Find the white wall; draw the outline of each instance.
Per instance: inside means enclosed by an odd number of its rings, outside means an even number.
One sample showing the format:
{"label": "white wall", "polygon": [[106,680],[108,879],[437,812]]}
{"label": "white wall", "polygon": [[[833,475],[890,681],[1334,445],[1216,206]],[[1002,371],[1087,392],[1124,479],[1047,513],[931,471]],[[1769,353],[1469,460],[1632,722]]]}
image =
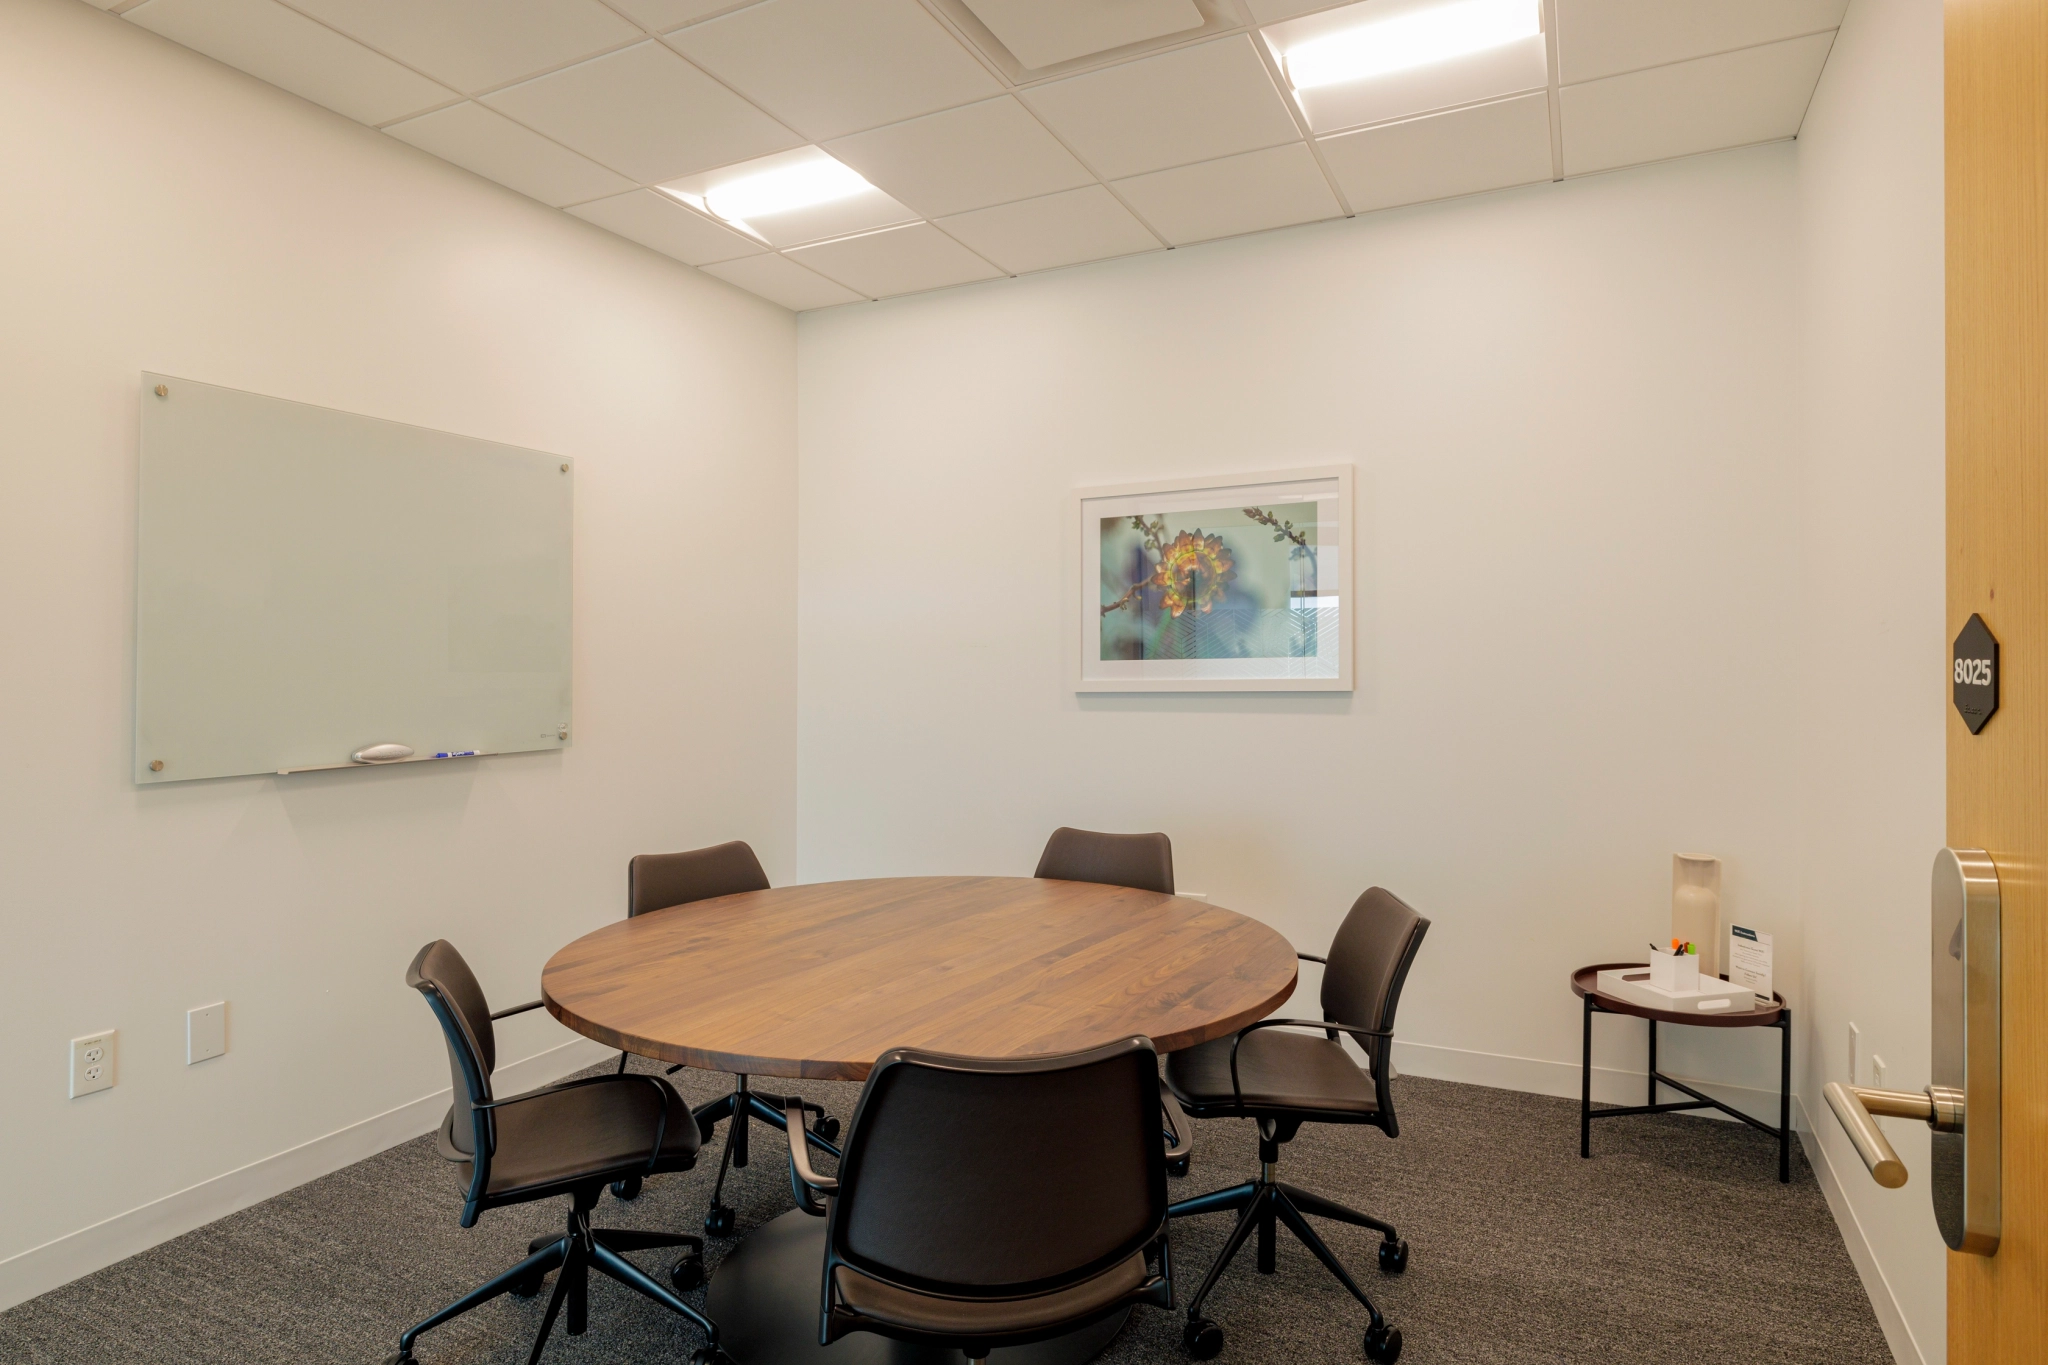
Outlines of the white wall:
{"label": "white wall", "polygon": [[1941,0],[1854,0],[1830,57],[1798,143],[1804,326],[1803,371],[1806,465],[1802,503],[1807,585],[1802,783],[1806,845],[1802,870],[1810,1058],[1806,1099],[1840,1219],[1860,1229],[1873,1254],[1863,1268],[1880,1308],[1894,1298],[1901,1310],[1885,1324],[1901,1361],[1945,1359],[1945,1264],[1924,1181],[1928,1146],[1925,1126],[1893,1120],[1884,1124],[1913,1177],[1903,1190],[1877,1188],[1825,1107],[1820,1085],[1848,1078],[1847,1025],[1858,1024],[1866,1052],[1883,1056],[1891,1088],[1916,1089],[1929,1079],[1928,878],[1934,852],[1944,843],[1944,668],[1943,48]]}
{"label": "white wall", "polygon": [[[794,577],[783,523],[794,498],[794,321],[788,313],[70,0],[10,0],[0,10],[0,497],[0,666],[9,735],[0,796],[0,997],[7,1001],[0,1129],[0,1307],[212,1214],[438,1121],[448,1074],[429,1014],[400,978],[418,945],[444,935],[470,954],[495,1001],[532,999],[545,957],[570,937],[622,913],[625,859],[634,851],[748,837],[778,878],[794,872]],[[575,741],[564,751],[419,769],[211,781],[139,790],[129,781],[137,373],[144,368],[563,453],[576,459]],[[66,1039],[109,1026],[121,1029],[119,1085],[106,1095],[66,1100]],[[189,1070],[183,1063],[183,1010],[221,997],[230,1000],[230,1054]],[[539,1055],[571,1036],[540,1014],[511,1022],[501,1056]],[[574,1047],[525,1069],[530,1078],[582,1055]]]}
{"label": "white wall", "polygon": [[[800,870],[805,879],[889,873],[1028,872],[1053,826],[1168,830],[1181,886],[1265,919],[1314,952],[1365,886],[1384,883],[1435,921],[1403,1005],[1404,1069],[1577,1095],[1580,1020],[1569,969],[1641,954],[1646,939],[1668,937],[1670,854],[1701,849],[1724,857],[1729,911],[1779,934],[1781,975],[1797,1002],[1800,876],[1797,667],[1801,647],[1794,152],[1784,144],[802,317],[799,330]],[[1362,614],[1356,695],[1075,696],[1064,673],[1065,496],[1077,485],[1353,460],[1361,473]],[[1776,1033],[1670,1039],[1670,1069],[1734,1082],[1775,1118]],[[1597,1039],[1603,1093],[1640,1103],[1641,1025],[1607,1019]]]}

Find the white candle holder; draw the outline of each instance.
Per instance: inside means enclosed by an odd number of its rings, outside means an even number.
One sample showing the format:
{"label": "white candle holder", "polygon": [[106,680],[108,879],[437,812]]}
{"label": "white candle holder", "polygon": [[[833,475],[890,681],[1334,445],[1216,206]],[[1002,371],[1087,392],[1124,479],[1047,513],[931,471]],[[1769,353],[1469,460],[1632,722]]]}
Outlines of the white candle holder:
{"label": "white candle holder", "polygon": [[1717,856],[1698,854],[1674,854],[1673,859],[1672,938],[1693,944],[1698,954],[1700,968],[1713,978],[1725,969],[1720,957],[1724,935],[1720,927],[1721,864]]}

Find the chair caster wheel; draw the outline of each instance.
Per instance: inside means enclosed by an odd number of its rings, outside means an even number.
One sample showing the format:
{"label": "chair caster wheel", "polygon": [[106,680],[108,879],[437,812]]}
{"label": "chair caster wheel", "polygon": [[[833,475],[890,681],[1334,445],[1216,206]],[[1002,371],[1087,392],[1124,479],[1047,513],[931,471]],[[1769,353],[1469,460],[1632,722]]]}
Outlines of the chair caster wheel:
{"label": "chair caster wheel", "polygon": [[387,1356],[384,1361],[384,1365],[417,1365],[417,1358],[409,1351],[399,1351]]}
{"label": "chair caster wheel", "polygon": [[1409,1245],[1403,1240],[1384,1241],[1379,1245],[1378,1252],[1379,1265],[1383,1272],[1390,1275],[1397,1275],[1403,1273],[1407,1267],[1409,1256]]}
{"label": "chair caster wheel", "polygon": [[1223,1334],[1220,1328],[1214,1321],[1204,1318],[1191,1318],[1185,1325],[1183,1335],[1183,1345],[1189,1356],[1197,1360],[1214,1359],[1220,1352],[1223,1345]]}
{"label": "chair caster wheel", "polygon": [[642,1189],[642,1176],[632,1175],[612,1183],[610,1189],[613,1195],[621,1201],[630,1201],[638,1197]]}
{"label": "chair caster wheel", "polygon": [[705,1231],[708,1235],[719,1237],[730,1237],[733,1233],[736,1223],[736,1216],[733,1208],[722,1204],[714,1204],[708,1211],[703,1224]]}
{"label": "chair caster wheel", "polygon": [[544,1288],[546,1281],[545,1273],[525,1276],[513,1282],[507,1291],[515,1297],[524,1299],[535,1297]]}
{"label": "chair caster wheel", "polygon": [[828,1115],[823,1115],[813,1123],[811,1131],[821,1138],[829,1142],[836,1140],[841,1130],[840,1120]]}
{"label": "chair caster wheel", "polygon": [[1364,1337],[1363,1347],[1366,1358],[1378,1365],[1391,1365],[1399,1359],[1403,1345],[1401,1332],[1382,1323],[1369,1328]]}
{"label": "chair caster wheel", "polygon": [[693,1253],[679,1258],[669,1270],[670,1282],[679,1293],[688,1293],[704,1285],[706,1278],[705,1267],[701,1255]]}
{"label": "chair caster wheel", "polygon": [[1177,1158],[1169,1159],[1166,1164],[1167,1171],[1170,1176],[1178,1178],[1186,1177],[1191,1169],[1191,1155]]}
{"label": "chair caster wheel", "polygon": [[715,1347],[701,1347],[689,1356],[689,1365],[734,1365],[732,1358],[720,1349]]}

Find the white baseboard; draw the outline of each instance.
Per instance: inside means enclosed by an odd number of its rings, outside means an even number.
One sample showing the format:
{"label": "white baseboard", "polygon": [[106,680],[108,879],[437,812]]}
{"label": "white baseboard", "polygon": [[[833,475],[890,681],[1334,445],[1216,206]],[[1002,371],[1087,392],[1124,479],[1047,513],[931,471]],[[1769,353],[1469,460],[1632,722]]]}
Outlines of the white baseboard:
{"label": "white baseboard", "polygon": [[[435,1129],[446,1112],[451,1093],[445,1089],[0,1260],[0,1311],[146,1249]],[[502,1093],[514,1093],[544,1085],[616,1054],[591,1040],[577,1039],[499,1068],[493,1077]]]}
{"label": "white baseboard", "polygon": [[1801,1123],[1802,1145],[1843,1238],[1897,1365],[1929,1365],[1927,1356],[1914,1336],[1902,1310],[1822,1144],[1805,1123]]}
{"label": "white baseboard", "polygon": [[[1481,1052],[1396,1040],[1393,1054],[1396,1073],[1574,1099],[1582,1094],[1580,1064]],[[1779,1098],[1776,1090],[1759,1090],[1680,1076],[1696,1089],[1754,1116],[1775,1128]],[[1639,1105],[1647,1098],[1643,1072],[1596,1066],[1593,1070],[1592,1099],[1600,1104]],[[1669,1090],[1660,1090],[1660,1101],[1681,1101],[1685,1096]],[[1735,1122],[1714,1110],[1702,1110],[1695,1113],[1722,1121]],[[1795,1096],[1793,1112],[1795,1132],[1803,1123]]]}

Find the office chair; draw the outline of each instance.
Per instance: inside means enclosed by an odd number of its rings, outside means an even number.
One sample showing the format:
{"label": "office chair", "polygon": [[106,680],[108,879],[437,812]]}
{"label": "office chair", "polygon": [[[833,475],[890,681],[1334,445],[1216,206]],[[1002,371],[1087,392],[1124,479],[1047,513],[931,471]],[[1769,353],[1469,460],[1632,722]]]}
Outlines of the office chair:
{"label": "office chair", "polygon": [[[629,861],[629,918],[647,912],[745,892],[770,889],[769,880],[749,845],[740,840],[678,854],[640,854]],[[708,1235],[732,1236],[736,1217],[734,1210],[722,1202],[723,1183],[729,1169],[748,1166],[750,1117],[781,1130],[786,1096],[751,1090],[749,1076],[738,1074],[733,1092],[693,1111],[707,1137],[717,1122],[731,1118],[704,1227]],[[839,1121],[826,1115],[823,1106],[798,1099],[803,1108],[818,1116],[812,1130],[820,1145],[836,1157],[839,1151],[829,1143],[839,1132]],[[614,1187],[614,1194],[627,1200],[638,1194],[640,1184],[635,1177]],[[629,1055],[621,1053],[617,1072],[624,1075]],[[679,1064],[667,1068],[670,1076],[682,1068]]]}
{"label": "office chair", "polygon": [[455,1099],[438,1135],[441,1156],[456,1164],[467,1189],[460,1226],[470,1228],[485,1210],[566,1195],[571,1201],[565,1233],[533,1239],[526,1259],[406,1331],[385,1365],[416,1365],[414,1347],[421,1334],[504,1293],[527,1298],[538,1293],[550,1271],[560,1271],[528,1363],[537,1361],[565,1303],[568,1333],[579,1336],[587,1327],[588,1272],[593,1268],[693,1322],[705,1333],[705,1345],[691,1356],[692,1365],[729,1365],[711,1321],[623,1257],[622,1252],[675,1247],[686,1249],[668,1273],[678,1291],[703,1284],[702,1240],[688,1235],[592,1228],[590,1218],[606,1184],[624,1177],[690,1169],[700,1145],[699,1129],[679,1096],[665,1080],[651,1076],[606,1076],[568,1081],[504,1099],[494,1097],[490,1080],[496,1057],[493,1021],[539,1007],[538,1001],[492,1014],[473,974],[453,945],[438,940],[421,948],[406,973],[406,983],[422,993],[440,1024],[448,1052]]}
{"label": "office chair", "polygon": [[[878,1058],[855,1109],[836,1180],[819,1176],[809,1164],[800,1108],[785,1110],[793,1185],[800,1207],[825,1219],[819,1344],[823,1347],[859,1331],[962,1353],[981,1363],[992,1349],[1038,1342],[1080,1330],[1137,1303],[1173,1307],[1164,1165],[1155,1127],[1157,1057],[1148,1039],[1135,1037],[1079,1053],[1023,1059],[978,1059],[895,1048]],[[1078,1140],[1069,1125],[1032,1121],[1047,1114],[1087,1116]]]}
{"label": "office chair", "polygon": [[[1165,833],[1115,834],[1060,827],[1049,837],[1034,874],[1035,878],[1117,885],[1172,895],[1175,887],[1170,839]],[[1167,1169],[1173,1177],[1185,1177],[1191,1169],[1191,1127],[1161,1084],[1162,1139],[1173,1152]]]}
{"label": "office chair", "polygon": [[[1220,1327],[1201,1313],[1202,1305],[1254,1227],[1259,1233],[1257,1270],[1274,1274],[1276,1222],[1284,1222],[1371,1315],[1363,1346],[1367,1359],[1389,1365],[1401,1354],[1401,1338],[1303,1216],[1309,1214],[1375,1230],[1383,1236],[1378,1253],[1381,1271],[1399,1275],[1407,1266],[1408,1246],[1392,1225],[1276,1179],[1280,1148],[1306,1123],[1372,1125],[1394,1138],[1399,1135],[1389,1082],[1392,1033],[1400,992],[1429,922],[1390,893],[1376,886],[1357,899],[1333,940],[1327,959],[1299,953],[1301,959],[1324,964],[1321,998],[1323,1020],[1265,1019],[1229,1036],[1166,1057],[1165,1081],[1186,1112],[1196,1118],[1249,1117],[1258,1120],[1260,1173],[1253,1181],[1174,1204],[1169,1214],[1176,1218],[1234,1209],[1241,1216],[1188,1307],[1183,1344],[1195,1359],[1212,1359],[1224,1344]],[[1337,1037],[1341,1032],[1357,1039],[1370,1061],[1370,1074],[1358,1068]],[[1274,1031],[1290,1027],[1320,1030],[1323,1036]]]}
{"label": "office chair", "polygon": [[1034,874],[1035,878],[1117,885],[1167,894],[1175,892],[1171,845],[1165,833],[1112,834],[1061,827],[1050,836]]}

